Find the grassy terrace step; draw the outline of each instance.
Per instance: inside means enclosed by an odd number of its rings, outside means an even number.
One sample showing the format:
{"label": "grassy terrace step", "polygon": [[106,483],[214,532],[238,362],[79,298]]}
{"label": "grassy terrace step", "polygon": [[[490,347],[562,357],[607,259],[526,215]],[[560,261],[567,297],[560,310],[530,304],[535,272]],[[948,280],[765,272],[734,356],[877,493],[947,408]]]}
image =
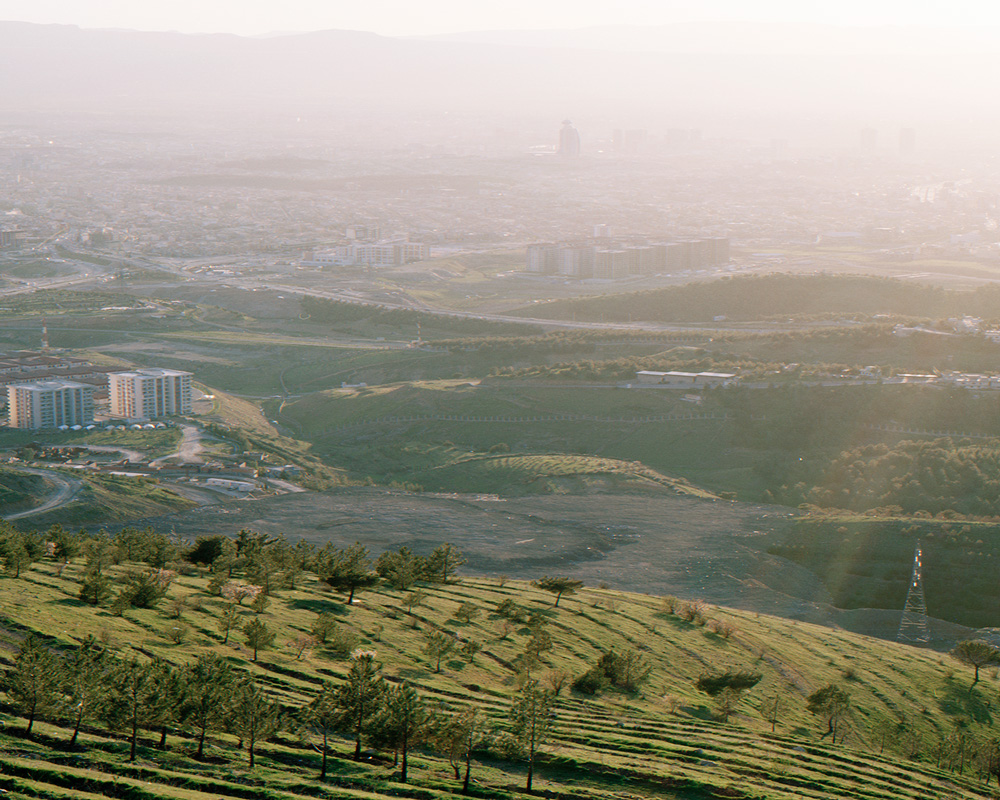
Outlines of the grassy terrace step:
{"label": "grassy terrace step", "polygon": [[[553,739],[544,747],[536,772],[536,788],[558,798],[712,797],[783,798],[968,798],[990,796],[968,770],[965,777],[893,754],[878,756],[874,726],[903,719],[924,738],[951,733],[962,718],[979,737],[999,735],[984,699],[996,686],[996,677],[985,673],[976,691],[970,692],[971,675],[944,656],[826,628],[728,609],[702,607],[702,618],[730,625],[727,636],[663,610],[660,598],[587,587],[553,605],[554,596],[526,583],[474,580],[420,587],[426,598],[407,612],[403,592],[384,587],[358,594],[353,606],[307,575],[294,590],[278,590],[260,617],[278,633],[277,644],[253,664],[239,630],[225,646],[216,626],[223,601],[206,594],[207,576],[195,569],[177,577],[160,609],[130,610],[120,618],[76,600],[83,565],[72,564],[59,575],[56,564],[41,561],[18,580],[0,577],[0,660],[9,666],[14,648],[27,631],[35,630],[55,649],[68,650],[90,633],[122,652],[150,653],[177,664],[215,652],[251,675],[289,709],[307,704],[323,680],[338,683],[349,667],[343,657],[322,646],[298,659],[286,644],[309,629],[318,611],[332,614],[357,645],[376,650],[388,680],[413,682],[427,699],[453,709],[475,704],[502,730],[518,682],[513,665],[532,633],[526,624],[501,633],[497,603],[510,598],[546,622],[553,646],[533,675],[544,683],[558,670],[576,678],[609,649],[641,651],[654,670],[636,696],[613,689],[593,698],[562,688]],[[0,773],[12,795],[52,797],[99,795],[135,797],[408,797],[420,800],[449,796],[457,788],[450,765],[437,754],[417,749],[412,755],[410,785],[396,783],[391,759],[367,750],[374,759],[357,764],[347,758],[352,743],[335,737],[327,784],[318,785],[319,754],[288,734],[260,746],[258,767],[248,772],[231,736],[212,736],[208,764],[191,760],[192,741],[172,730],[167,753],[148,747],[153,734],[145,733],[137,765],[126,764],[127,741],[96,729],[82,734],[82,751],[64,750],[70,731],[48,722],[37,722],[38,741],[14,736],[21,723],[12,719],[0,735]],[[762,682],[740,702],[728,725],[714,722],[711,701],[693,685],[701,674],[726,668],[759,670]],[[839,683],[852,693],[847,745],[830,746],[821,736],[826,726],[805,709],[805,695],[826,683]],[[472,774],[480,797],[521,797],[525,764],[477,753]],[[484,645],[471,663],[457,654],[444,658],[440,674],[422,650],[424,632],[443,631]],[[775,736],[756,708],[761,699],[778,693],[785,700]],[[475,604],[481,612],[466,624],[453,616],[465,601]],[[178,644],[167,638],[168,627],[187,625],[187,636]],[[169,612],[173,597],[187,600],[178,621]],[[134,567],[124,564],[111,570],[119,575]]]}

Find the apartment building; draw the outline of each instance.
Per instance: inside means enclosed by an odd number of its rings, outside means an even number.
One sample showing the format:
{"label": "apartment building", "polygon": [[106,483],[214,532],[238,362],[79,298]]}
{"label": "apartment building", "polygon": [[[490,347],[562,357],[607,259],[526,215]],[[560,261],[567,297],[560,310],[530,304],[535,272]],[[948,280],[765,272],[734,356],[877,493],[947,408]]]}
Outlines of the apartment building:
{"label": "apartment building", "polygon": [[28,429],[56,428],[61,426],[84,425],[92,423],[94,414],[94,386],[65,380],[44,380],[10,385],[7,388],[8,412],[8,423],[10,427]]}
{"label": "apartment building", "polygon": [[192,373],[169,369],[151,368],[109,374],[109,393],[112,415],[130,419],[149,419],[169,415],[191,413],[191,385]]}
{"label": "apartment building", "polygon": [[301,264],[305,266],[355,266],[360,265],[382,267],[399,266],[413,262],[425,260],[430,257],[430,245],[406,241],[378,242],[355,241],[350,243],[338,245],[326,251],[312,253],[302,260]]}

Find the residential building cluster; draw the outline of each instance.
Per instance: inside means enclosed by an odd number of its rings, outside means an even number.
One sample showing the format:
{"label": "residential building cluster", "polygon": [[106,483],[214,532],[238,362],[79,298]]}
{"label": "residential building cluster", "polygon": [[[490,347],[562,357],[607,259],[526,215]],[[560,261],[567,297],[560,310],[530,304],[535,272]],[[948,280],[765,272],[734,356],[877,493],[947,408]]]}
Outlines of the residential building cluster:
{"label": "residential building cluster", "polygon": [[377,242],[355,241],[337,245],[329,249],[305,253],[300,265],[317,267],[332,266],[358,266],[393,267],[424,260],[430,257],[430,248],[427,244],[404,241]]}
{"label": "residential building cluster", "polygon": [[[35,429],[85,426],[94,423],[96,397],[102,386],[58,378],[37,378],[6,384],[8,424],[12,428]],[[102,373],[110,396],[110,415],[129,421],[147,420],[166,416],[190,413],[192,408],[191,380],[192,373],[174,370],[153,368],[131,371]]]}
{"label": "residential building cluster", "polygon": [[638,275],[670,274],[728,264],[730,257],[730,243],[728,238],[718,237],[705,239],[651,243],[640,241],[620,242],[601,237],[582,241],[556,244],[532,244],[527,247],[527,272],[537,274],[558,275],[577,278],[615,279]]}

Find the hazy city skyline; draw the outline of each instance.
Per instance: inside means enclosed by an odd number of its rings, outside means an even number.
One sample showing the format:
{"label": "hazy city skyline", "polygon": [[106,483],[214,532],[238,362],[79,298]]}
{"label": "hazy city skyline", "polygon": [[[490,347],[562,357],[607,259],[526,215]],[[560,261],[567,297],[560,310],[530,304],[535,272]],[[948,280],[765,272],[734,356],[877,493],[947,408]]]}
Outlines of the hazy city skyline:
{"label": "hazy city skyline", "polygon": [[113,0],[98,2],[67,0],[40,0],[31,4],[0,0],[0,19],[48,24],[67,24],[90,28],[127,28],[139,30],[174,30],[187,33],[231,33],[250,36],[281,32],[333,29],[363,30],[391,36],[425,35],[488,30],[537,30],[608,25],[661,25],[677,22],[712,21],[785,22],[855,26],[1000,27],[1000,8],[977,2],[935,2],[916,5],[898,0],[863,2],[856,0],[834,4],[808,4],[776,0],[748,3],[743,0],[714,0],[710,2],[627,0],[612,5],[594,0],[553,0],[541,3],[518,0],[500,6],[444,0],[415,4],[401,0],[374,0],[365,4],[295,0],[278,5],[262,0],[214,0],[207,2],[180,0],[167,4],[136,3]]}

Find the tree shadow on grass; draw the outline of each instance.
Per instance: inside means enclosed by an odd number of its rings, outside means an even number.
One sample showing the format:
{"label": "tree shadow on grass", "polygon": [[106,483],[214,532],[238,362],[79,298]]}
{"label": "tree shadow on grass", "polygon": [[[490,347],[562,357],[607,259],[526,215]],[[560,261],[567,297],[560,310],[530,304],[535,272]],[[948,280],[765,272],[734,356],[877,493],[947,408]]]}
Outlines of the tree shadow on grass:
{"label": "tree shadow on grass", "polygon": [[428,678],[432,674],[430,670],[419,668],[402,668],[397,671],[398,676],[402,678],[418,680],[423,680]]}
{"label": "tree shadow on grass", "polygon": [[978,723],[992,724],[993,719],[992,714],[993,710],[990,700],[984,698],[974,687],[970,692],[970,687],[954,681],[949,681],[946,685],[943,693],[938,702],[939,708],[946,714],[953,716],[966,716]]}
{"label": "tree shadow on grass", "polygon": [[327,613],[339,616],[346,616],[348,613],[347,608],[341,603],[332,600],[324,599],[306,599],[298,598],[288,604],[293,609],[310,611],[316,613]]}
{"label": "tree shadow on grass", "polygon": [[716,721],[715,713],[707,706],[702,705],[698,706],[681,706],[677,709],[695,719],[706,721]]}

